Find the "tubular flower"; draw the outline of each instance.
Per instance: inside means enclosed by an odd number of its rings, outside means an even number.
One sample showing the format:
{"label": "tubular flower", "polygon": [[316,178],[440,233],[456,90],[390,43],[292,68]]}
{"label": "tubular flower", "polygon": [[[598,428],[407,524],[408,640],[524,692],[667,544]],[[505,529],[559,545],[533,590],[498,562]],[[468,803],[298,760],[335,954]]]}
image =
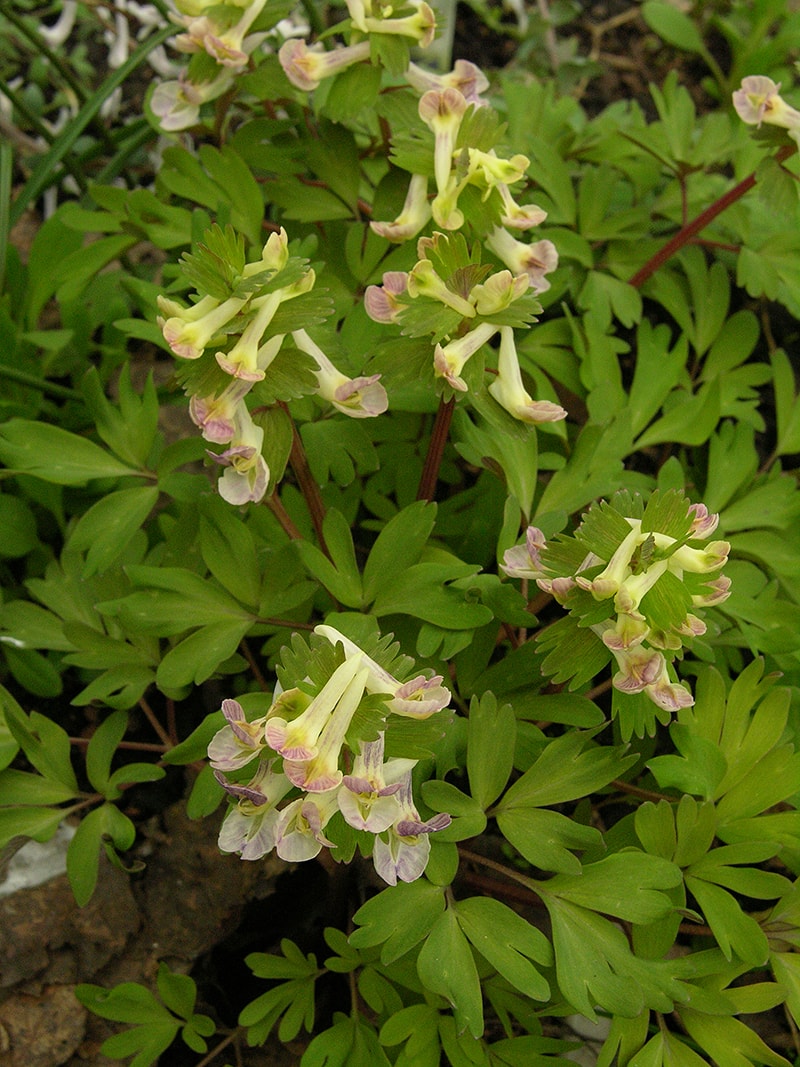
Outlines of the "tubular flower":
{"label": "tubular flower", "polygon": [[370,418],[384,413],[388,407],[388,398],[384,387],[379,384],[379,374],[351,379],[338,370],[303,329],[292,334],[293,339],[300,350],[311,356],[317,364],[318,393],[338,410],[352,418]]}
{"label": "tubular flower", "polygon": [[388,830],[386,834],[376,837],[373,853],[373,860],[376,871],[382,879],[390,885],[396,885],[398,881],[411,882],[420,877],[427,865],[430,854],[429,834],[446,828],[452,820],[449,814],[440,814],[422,822],[413,802],[411,787],[411,774],[409,770],[403,777],[397,797],[400,808],[400,816]]}
{"label": "tubular flower", "polygon": [[215,771],[215,777],[229,795],[237,798],[237,805],[229,810],[221,826],[218,843],[222,852],[239,853],[243,860],[257,860],[273,850],[277,842],[277,828],[281,813],[276,806],[292,788],[291,784],[283,774],[273,772],[273,760],[261,762],[255,776],[247,786],[233,785],[219,771]]}
{"label": "tubular flower", "polygon": [[187,31],[174,39],[173,44],[179,51],[193,53],[204,51],[221,65],[237,72],[247,65],[249,55],[265,37],[262,33],[247,37],[247,33],[265,6],[267,0],[253,0],[244,10],[238,22],[226,28],[207,14],[196,16],[185,15],[181,20]]}
{"label": "tubular flower", "polygon": [[307,91],[312,91],[324,80],[352,66],[369,58],[371,47],[369,40],[353,45],[326,52],[321,46],[310,49],[302,39],[289,39],[280,47],[278,54],[280,63],[289,81],[298,88]]}
{"label": "tubular flower", "polygon": [[490,276],[485,283],[474,286],[470,293],[470,299],[474,300],[476,313],[481,316],[490,316],[506,309],[517,299],[525,294],[529,287],[527,275],[521,274],[516,277],[512,276],[510,271],[500,271]]}
{"label": "tubular flower", "polygon": [[402,17],[390,18],[377,18],[365,15],[362,21],[363,28],[362,32],[397,35],[411,38],[423,48],[427,47],[433,42],[436,28],[436,21],[434,13],[430,6],[423,1],[412,4],[416,9],[413,14]]}
{"label": "tubular flower", "polygon": [[544,240],[528,245],[515,239],[503,227],[495,227],[486,238],[486,245],[514,274],[527,273],[532,288],[537,292],[543,292],[551,287],[545,276],[556,268],[558,264],[558,254],[552,242]]}
{"label": "tubular flower", "polygon": [[342,787],[337,794],[339,808],[346,822],[356,829],[378,834],[388,829],[400,816],[401,810],[396,795],[401,788],[401,778],[412,769],[417,761],[408,759],[395,759],[384,762],[384,736],[382,732],[376,741],[362,743],[361,751],[355,758],[351,774],[343,776]]}
{"label": "tubular flower", "polygon": [[486,102],[481,99],[481,94],[489,88],[488,80],[479,67],[468,61],[460,59],[455,62],[452,72],[444,75],[438,75],[422,68],[414,63],[410,63],[405,73],[406,79],[413,88],[422,93],[432,90],[442,91],[451,87],[463,95],[468,104],[485,105]]}
{"label": "tubular flower", "polygon": [[364,306],[369,317],[374,321],[384,323],[393,323],[397,321],[397,315],[408,305],[397,298],[407,292],[408,272],[395,271],[383,273],[382,285],[372,285],[367,287],[364,296]]}
{"label": "tubular flower", "polygon": [[732,94],[733,105],[739,116],[746,124],[759,126],[763,123],[773,125],[793,131],[800,131],[800,112],[788,105],[779,95],[781,85],[764,76],[757,75],[747,77],[742,80],[741,87]]}
{"label": "tubular flower", "polygon": [[[333,673],[323,688],[299,716],[287,720],[279,713],[290,706],[286,692],[274,703],[268,714],[265,725],[265,738],[270,747],[286,759],[293,761],[310,760],[318,753],[319,738],[332,716],[337,704],[360,668],[359,658],[353,657],[340,665]],[[288,693],[297,694],[297,689]]]}
{"label": "tubular flower", "polygon": [[229,448],[220,454],[207,452],[216,463],[226,468],[218,482],[219,495],[230,504],[239,505],[249,502],[258,503],[265,496],[269,481],[269,469],[261,453],[264,434],[263,428],[255,425],[245,404],[241,401],[234,416],[234,433]]}
{"label": "tubular flower", "polygon": [[288,862],[301,862],[316,857],[323,847],[333,847],[334,843],[324,836],[324,828],[338,809],[335,792],[331,792],[315,796],[303,796],[293,801],[281,811],[275,827],[275,846],[278,856]]}
{"label": "tubular flower", "polygon": [[435,135],[434,162],[434,171],[438,193],[442,195],[447,187],[451,171],[453,154],[460,124],[468,105],[463,95],[456,89],[447,88],[443,90],[430,90],[423,95],[419,102],[419,116]]}
{"label": "tubular flower", "polygon": [[365,687],[367,692],[373,694],[388,694],[387,707],[392,713],[407,717],[423,719],[446,707],[451,699],[451,692],[441,685],[442,677],[437,675],[429,679],[419,676],[403,684],[367,655],[352,641],[333,627],[325,624],[318,624],[314,632],[323,636],[333,645],[341,644],[347,657],[358,657],[368,671]]}
{"label": "tubular flower", "polygon": [[475,318],[476,310],[471,302],[449,288],[437,273],[432,262],[428,259],[424,258],[419,260],[409,274],[407,282],[407,291],[411,298],[422,296],[437,300],[454,310],[466,318]]}
{"label": "tubular flower", "polygon": [[343,778],[339,765],[339,758],[346,734],[353,716],[363,695],[367,671],[361,667],[345,688],[318,737],[315,754],[310,759],[292,760],[284,757],[284,773],[294,785],[311,793],[325,792],[338,786]]}
{"label": "tubular flower", "polygon": [[392,222],[372,221],[369,226],[375,233],[390,241],[399,242],[411,239],[425,226],[431,216],[431,208],[427,198],[428,180],[427,176],[414,174],[411,177],[403,208],[399,216]]}
{"label": "tubular flower", "polygon": [[497,331],[498,327],[491,323],[482,323],[460,338],[449,342],[446,346],[436,345],[434,353],[434,373],[436,377],[442,377],[457,391],[466,392],[468,387],[460,375],[467,362]]}
{"label": "tubular flower", "polygon": [[232,381],[218,396],[201,397],[196,394],[190,397],[189,412],[193,422],[201,429],[202,435],[207,441],[220,444],[227,444],[232,440],[235,430],[234,421],[239,405],[251,388],[251,383],[240,379]]}
{"label": "tubular flower", "polygon": [[233,770],[244,766],[260,755],[266,744],[264,736],[264,719],[247,722],[242,706],[235,700],[227,699],[222,702],[221,708],[227,724],[214,737],[208,747],[208,756],[212,767],[218,770]]}
{"label": "tubular flower", "polygon": [[503,213],[500,218],[504,226],[509,228],[523,231],[541,224],[547,217],[547,212],[535,205],[519,205],[513,198],[507,185],[501,182],[496,187],[503,203]]}
{"label": "tubular flower", "polygon": [[526,540],[524,545],[515,546],[505,551],[504,556],[504,561],[500,568],[507,575],[515,578],[534,579],[543,577],[545,573],[542,563],[541,550],[547,545],[543,532],[535,526],[528,526],[526,533]]}
{"label": "tubular flower", "polygon": [[177,80],[170,80],[159,83],[154,89],[149,101],[152,112],[158,118],[160,128],[166,132],[175,132],[189,128],[198,122],[201,106],[205,103],[215,100],[224,93],[234,84],[234,73],[230,70],[224,67],[214,79],[204,82],[192,82],[183,71]]}
{"label": "tubular flower", "polygon": [[[165,340],[175,355],[187,359],[197,359],[202,355],[205,348],[213,338],[223,332],[225,328],[239,313],[246,303],[244,299],[231,297],[221,302],[209,296],[202,299],[193,307],[186,310],[165,320],[158,319]],[[169,301],[170,306],[174,308],[174,302]]]}
{"label": "tubular flower", "polygon": [[523,422],[536,423],[557,421],[566,417],[567,413],[561,406],[547,401],[534,401],[524,388],[514,341],[513,331],[511,327],[504,326],[500,328],[501,339],[499,352],[498,375],[488,386],[488,390],[495,400],[513,416]]}

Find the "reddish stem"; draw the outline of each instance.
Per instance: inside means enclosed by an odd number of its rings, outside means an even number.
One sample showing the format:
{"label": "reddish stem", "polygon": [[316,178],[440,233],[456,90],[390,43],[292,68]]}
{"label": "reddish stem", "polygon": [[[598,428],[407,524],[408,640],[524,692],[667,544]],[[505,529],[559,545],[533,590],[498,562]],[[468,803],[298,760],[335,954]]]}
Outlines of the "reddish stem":
{"label": "reddish stem", "polygon": [[416,499],[430,502],[434,498],[439,472],[455,406],[455,398],[448,401],[441,399],[437,412],[420,481]]}
{"label": "reddish stem", "polygon": [[[630,278],[629,284],[639,289],[657,270],[707,226],[719,215],[753,188],[756,183],[756,175],[754,171],[707,208],[694,219],[683,227]],[[781,163],[796,151],[793,146],[785,146],[776,153],[776,162]]]}

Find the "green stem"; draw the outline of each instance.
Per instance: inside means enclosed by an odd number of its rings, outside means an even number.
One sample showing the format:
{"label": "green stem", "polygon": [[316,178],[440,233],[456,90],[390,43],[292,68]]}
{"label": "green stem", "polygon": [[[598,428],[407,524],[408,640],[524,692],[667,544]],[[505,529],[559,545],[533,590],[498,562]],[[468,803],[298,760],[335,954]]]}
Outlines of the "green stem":
{"label": "green stem", "polygon": [[[15,368],[0,364],[0,378],[5,378],[19,383],[59,399],[79,401],[83,398],[78,391],[38,378],[33,375]],[[5,259],[0,248],[0,266],[4,266]],[[0,185],[2,182],[2,175],[0,175]],[[2,291],[2,284],[0,284],[0,291]],[[0,188],[0,197],[3,192]]]}
{"label": "green stem", "polygon": [[[756,174],[754,171],[702,212],[693,220],[684,226],[629,279],[629,284],[639,289],[650,277],[674,255],[684,247],[719,215],[753,188],[756,183]],[[776,155],[776,161],[781,163],[795,152],[796,148],[792,146],[783,146]]]}
{"label": "green stem", "polygon": [[441,399],[437,412],[420,481],[416,499],[430,501],[434,498],[439,472],[455,406],[455,398],[448,401]]}

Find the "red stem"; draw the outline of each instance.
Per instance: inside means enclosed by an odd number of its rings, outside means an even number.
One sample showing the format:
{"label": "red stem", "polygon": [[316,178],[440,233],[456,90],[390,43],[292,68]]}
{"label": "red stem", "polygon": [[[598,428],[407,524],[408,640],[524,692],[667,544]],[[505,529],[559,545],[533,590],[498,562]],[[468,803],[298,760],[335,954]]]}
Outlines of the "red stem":
{"label": "red stem", "polygon": [[[756,183],[756,174],[754,171],[702,212],[693,220],[683,227],[630,278],[629,284],[639,289],[658,269],[715,219],[719,215],[753,188]],[[791,146],[783,146],[775,156],[776,162],[781,163],[795,152],[795,148]]]}
{"label": "red stem", "polygon": [[441,463],[452,419],[455,403],[454,399],[447,401],[441,398],[437,412],[420,481],[416,500],[432,501],[434,497]]}

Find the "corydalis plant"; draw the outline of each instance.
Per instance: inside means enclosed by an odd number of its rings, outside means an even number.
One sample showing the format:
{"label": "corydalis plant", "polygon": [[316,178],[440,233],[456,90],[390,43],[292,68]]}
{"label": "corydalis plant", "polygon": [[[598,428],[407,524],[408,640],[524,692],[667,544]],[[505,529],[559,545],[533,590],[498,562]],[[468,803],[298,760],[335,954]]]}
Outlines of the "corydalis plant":
{"label": "corydalis plant", "polygon": [[[389,884],[415,881],[424,872],[430,853],[429,835],[448,826],[451,818],[444,813],[422,820],[413,800],[411,775],[418,759],[386,754],[398,747],[392,734],[397,719],[430,720],[450,704],[450,694],[439,676],[418,675],[401,681],[392,671],[408,676],[410,661],[385,639],[372,650],[376,659],[331,626],[318,625],[310,649],[296,634],[291,650],[285,650],[282,684],[266,714],[249,722],[239,702],[226,699],[221,707],[228,724],[214,736],[207,752],[218,781],[235,801],[220,830],[219,847],[249,860],[259,859],[274,849],[283,860],[296,862],[314,858],[326,847],[336,859],[350,860],[357,846],[364,856],[372,856],[376,872]],[[441,735],[443,726],[431,723],[430,738]],[[248,780],[242,780],[240,772],[247,768]]]}
{"label": "corydalis plant", "polygon": [[542,669],[558,683],[570,682],[571,689],[595,677],[612,659],[617,669],[612,679],[615,693],[643,698],[636,706],[616,699],[615,706],[623,715],[622,731],[629,736],[635,722],[652,733],[657,720],[666,724],[673,713],[694,703],[690,690],[676,679],[674,663],[695,638],[706,633],[706,625],[695,612],[722,602],[729,594],[730,580],[720,574],[730,550],[727,541],[707,541],[719,522],[702,504],[691,504],[681,491],[655,492],[645,506],[640,497],[620,492],[610,502],[592,505],[573,535],[559,535],[547,542],[539,528],[529,527],[525,544],[506,551],[502,570],[511,577],[532,579],[568,611],[568,615],[542,632],[539,639],[547,654]]}
{"label": "corydalis plant", "polygon": [[[312,392],[351,418],[368,418],[385,412],[389,402],[377,375],[352,379],[337,369],[304,328],[324,319],[331,305],[323,294],[312,293],[316,276],[305,259],[291,255],[285,229],[270,235],[257,260],[246,261],[243,239],[228,228],[223,232],[217,225],[208,231],[195,252],[182,258],[183,278],[195,286],[194,303],[187,307],[164,295],[158,298],[160,329],[171,350],[182,362],[177,375],[190,397],[189,412],[207,441],[228,446],[221,452],[208,451],[213,461],[225,469],[219,482],[219,494],[232,505],[260,501],[267,492],[271,474],[262,452],[265,430],[254,422],[247,400],[255,399],[288,336],[294,341],[288,374],[302,381],[302,369],[310,367],[310,387],[298,383],[289,393]],[[284,305],[291,302],[290,314],[280,314]]]}

